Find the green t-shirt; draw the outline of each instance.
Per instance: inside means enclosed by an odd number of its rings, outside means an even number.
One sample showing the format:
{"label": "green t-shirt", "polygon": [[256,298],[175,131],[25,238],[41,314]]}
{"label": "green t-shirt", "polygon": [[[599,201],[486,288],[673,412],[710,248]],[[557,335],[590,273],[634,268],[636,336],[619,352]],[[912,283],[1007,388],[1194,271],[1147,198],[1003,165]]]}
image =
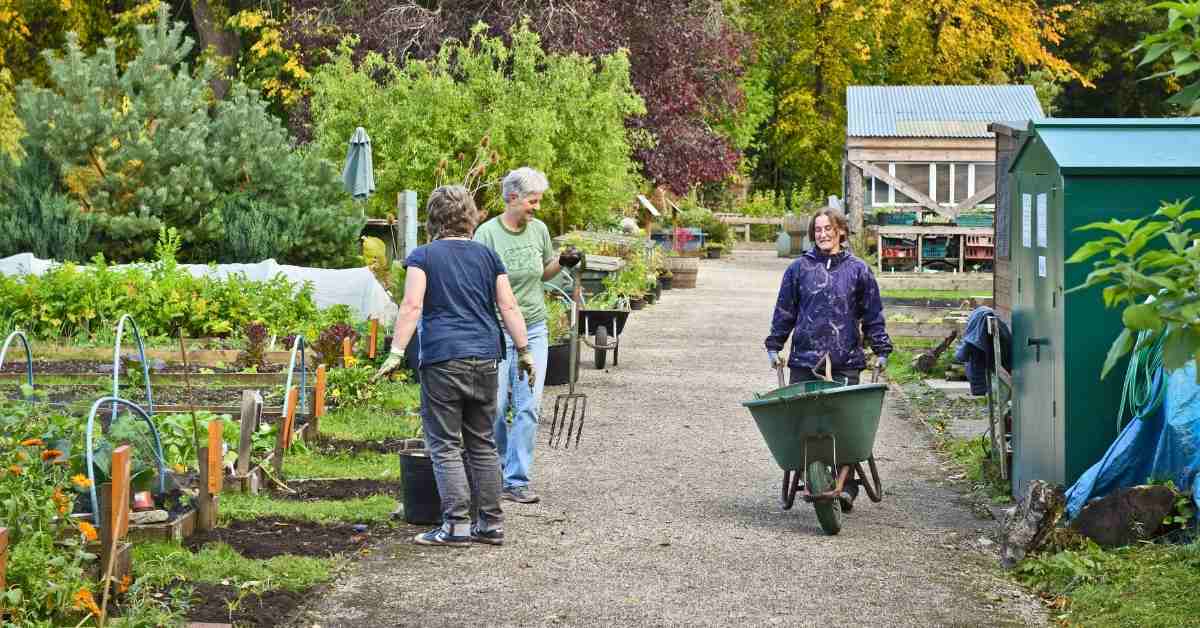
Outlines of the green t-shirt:
{"label": "green t-shirt", "polygon": [[548,228],[542,221],[534,218],[519,233],[508,229],[497,216],[480,225],[475,231],[474,240],[483,244],[497,253],[504,265],[527,327],[545,321],[547,317],[543,297],[542,277],[545,267],[555,256]]}

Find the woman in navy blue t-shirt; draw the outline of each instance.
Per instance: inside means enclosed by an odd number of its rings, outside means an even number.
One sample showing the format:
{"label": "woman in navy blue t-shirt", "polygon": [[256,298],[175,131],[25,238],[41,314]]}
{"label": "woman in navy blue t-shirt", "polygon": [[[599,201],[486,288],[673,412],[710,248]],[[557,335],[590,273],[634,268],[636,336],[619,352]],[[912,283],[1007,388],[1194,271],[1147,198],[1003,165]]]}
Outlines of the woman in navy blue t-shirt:
{"label": "woman in navy blue t-shirt", "polygon": [[[376,379],[395,371],[404,361],[404,353],[420,319],[421,331],[418,335],[422,425],[442,503],[443,526],[415,536],[417,544],[462,547],[475,542],[499,545],[503,543],[499,464],[493,432],[499,361],[503,360],[503,336],[496,317],[497,310],[517,349],[518,363],[528,381],[534,381],[534,361],[528,349],[527,330],[502,262],[492,250],[470,240],[479,216],[469,192],[461,185],[439,187],[431,194],[427,208],[427,229],[435,241],[415,249],[406,260],[407,276],[390,355],[376,375]],[[472,523],[470,508],[472,488],[478,493],[478,519]],[[474,488],[469,485],[464,466],[464,450]]]}

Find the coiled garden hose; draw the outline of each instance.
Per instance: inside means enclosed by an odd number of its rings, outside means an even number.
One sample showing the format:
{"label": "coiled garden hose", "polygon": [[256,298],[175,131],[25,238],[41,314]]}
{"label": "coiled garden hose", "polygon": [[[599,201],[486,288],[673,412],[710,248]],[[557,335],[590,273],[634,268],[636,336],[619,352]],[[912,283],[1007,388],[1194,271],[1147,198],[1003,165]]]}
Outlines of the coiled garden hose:
{"label": "coiled garden hose", "polygon": [[[1162,402],[1166,388],[1166,377],[1156,377],[1163,367],[1163,346],[1166,332],[1143,331],[1138,334],[1135,347],[1142,347],[1131,353],[1124,381],[1117,419],[1118,431],[1124,427],[1127,413],[1130,420],[1147,414],[1157,409]],[[1149,340],[1154,335],[1153,340]]]}

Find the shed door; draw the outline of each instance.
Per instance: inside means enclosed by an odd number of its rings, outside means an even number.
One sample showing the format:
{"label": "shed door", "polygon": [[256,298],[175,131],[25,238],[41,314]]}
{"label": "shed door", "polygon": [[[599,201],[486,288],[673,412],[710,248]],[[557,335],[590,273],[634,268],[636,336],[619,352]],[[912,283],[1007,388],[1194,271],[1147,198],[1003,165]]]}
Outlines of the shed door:
{"label": "shed door", "polygon": [[1061,481],[1061,464],[1057,463],[1057,421],[1054,397],[1054,365],[1059,349],[1053,335],[1056,306],[1054,288],[1058,273],[1057,266],[1048,246],[1053,228],[1054,187],[1048,175],[1021,173],[1017,181],[1017,188],[1013,198],[1013,236],[1012,253],[1014,276],[1013,349],[1015,401],[1014,408],[1014,491],[1021,491],[1027,482],[1034,479]]}

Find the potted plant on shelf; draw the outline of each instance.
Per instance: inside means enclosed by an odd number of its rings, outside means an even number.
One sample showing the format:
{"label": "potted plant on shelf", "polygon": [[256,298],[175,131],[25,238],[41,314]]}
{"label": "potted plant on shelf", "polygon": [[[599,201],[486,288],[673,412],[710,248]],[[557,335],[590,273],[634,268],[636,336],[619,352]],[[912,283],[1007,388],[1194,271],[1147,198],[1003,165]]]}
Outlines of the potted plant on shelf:
{"label": "potted plant on shelf", "polygon": [[709,242],[705,247],[708,260],[709,259],[718,259],[722,257],[722,255],[726,248],[724,244],[719,242]]}

